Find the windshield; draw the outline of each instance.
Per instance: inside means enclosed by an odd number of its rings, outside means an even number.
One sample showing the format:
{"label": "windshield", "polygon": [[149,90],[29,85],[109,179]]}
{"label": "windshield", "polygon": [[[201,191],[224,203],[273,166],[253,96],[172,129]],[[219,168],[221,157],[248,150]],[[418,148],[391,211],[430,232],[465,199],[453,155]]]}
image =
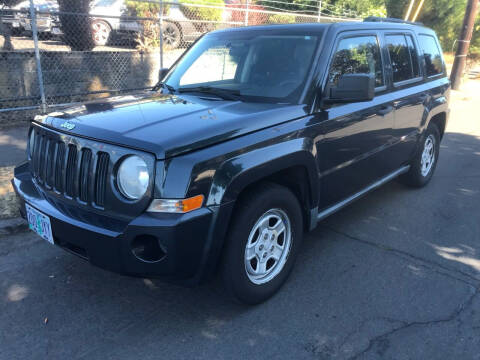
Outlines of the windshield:
{"label": "windshield", "polygon": [[296,102],[302,93],[320,36],[317,30],[314,35],[306,34],[277,34],[273,31],[231,31],[233,32],[215,33],[207,35],[194,45],[170,71],[164,81],[165,85],[181,92],[214,90],[224,93],[230,92],[242,100],[273,102]]}
{"label": "windshield", "polygon": [[93,2],[93,7],[108,7],[114,5],[119,0],[98,0]]}

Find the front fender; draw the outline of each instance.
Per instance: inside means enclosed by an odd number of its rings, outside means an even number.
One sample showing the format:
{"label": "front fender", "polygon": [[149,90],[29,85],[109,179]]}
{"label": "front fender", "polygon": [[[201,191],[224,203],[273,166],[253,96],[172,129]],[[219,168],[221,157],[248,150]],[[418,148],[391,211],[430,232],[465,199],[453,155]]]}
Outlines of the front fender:
{"label": "front fender", "polygon": [[315,152],[312,140],[307,138],[299,138],[282,142],[241,154],[227,160],[221,164],[215,173],[207,199],[207,206],[218,205],[236,200],[239,194],[248,186],[279,171],[287,169],[294,166],[303,166],[307,171],[309,183],[308,186],[310,194],[310,208],[316,207],[319,199],[318,169],[315,157]]}

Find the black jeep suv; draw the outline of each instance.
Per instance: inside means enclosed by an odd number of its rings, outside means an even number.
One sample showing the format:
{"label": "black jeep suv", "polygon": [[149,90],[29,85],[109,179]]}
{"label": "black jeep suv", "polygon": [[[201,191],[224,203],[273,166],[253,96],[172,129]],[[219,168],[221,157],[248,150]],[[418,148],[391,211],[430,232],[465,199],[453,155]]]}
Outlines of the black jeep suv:
{"label": "black jeep suv", "polygon": [[433,31],[418,24],[402,23],[387,19],[370,19],[362,23],[302,24],[250,27],[216,31],[203,36],[162,76],[163,80],[153,90],[90,103],[35,118],[29,134],[28,161],[16,168],[13,184],[22,201],[21,212],[33,230],[49,241],[105,269],[134,276],[160,277],[188,284],[200,283],[218,272],[228,291],[240,301],[253,304],[265,300],[278,290],[291,272],[304,232],[314,229],[318,222],[373,189],[396,177],[412,186],[421,187],[430,181],[438,161],[440,144],[448,119],[449,84],[439,43]]}

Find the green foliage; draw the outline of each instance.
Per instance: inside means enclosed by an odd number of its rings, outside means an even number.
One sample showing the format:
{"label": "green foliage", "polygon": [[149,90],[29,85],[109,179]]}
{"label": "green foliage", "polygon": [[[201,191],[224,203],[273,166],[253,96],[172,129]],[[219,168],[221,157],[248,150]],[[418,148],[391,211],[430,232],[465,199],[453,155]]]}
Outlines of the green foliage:
{"label": "green foliage", "polygon": [[[126,4],[129,16],[134,16],[144,18],[155,19],[153,20],[142,20],[142,31],[136,34],[137,49],[144,51],[150,51],[153,49],[158,47],[160,43],[160,33],[157,19],[160,12],[160,3],[147,3],[131,0],[127,0]],[[168,7],[163,6],[164,15],[168,13]]]}
{"label": "green foliage", "polygon": [[[426,0],[417,20],[434,29],[438,36],[444,51],[449,52],[455,49],[454,45],[455,41],[459,36],[466,7],[467,0]],[[391,17],[404,18],[410,2],[410,0],[386,0],[387,15]],[[480,55],[480,14],[477,18],[477,28],[474,32],[469,53]],[[411,15],[415,12],[418,3],[416,1]]]}
{"label": "green foliage", "polygon": [[273,14],[275,15],[270,15],[268,19],[268,23],[269,23],[276,24],[274,23],[282,24],[295,23],[295,16],[293,15],[285,14]]}
{"label": "green foliage", "polygon": [[334,8],[328,7],[334,12],[339,14],[347,12],[347,15],[350,11],[354,14],[360,17],[375,16],[386,16],[387,11],[384,0],[333,0],[326,3],[334,6]]}
{"label": "green foliage", "polygon": [[[385,3],[387,14],[390,17],[399,18],[403,19],[405,17],[410,1],[411,0],[386,0]],[[418,5],[418,1],[415,1],[416,5],[417,7]],[[413,9],[412,14],[414,11]]]}
{"label": "green foliage", "polygon": [[[455,41],[459,37],[467,2],[467,0],[426,0],[423,8],[417,20],[421,22],[435,30],[438,36],[444,51],[449,52],[456,49],[454,45]],[[471,44],[470,53],[474,54],[478,52],[480,45],[480,32],[475,30]],[[480,16],[477,16],[477,24],[479,24]]]}
{"label": "green foliage", "polygon": [[[133,0],[126,0],[126,4],[128,11],[128,15],[132,16],[143,17],[158,17],[160,10],[160,3],[150,3],[140,2]],[[168,3],[163,5],[163,13],[168,15],[169,5]]]}
{"label": "green foliage", "polygon": [[[201,7],[194,6],[182,5],[182,10],[185,16],[190,19],[195,20],[222,21],[223,9],[225,5],[224,0],[194,0],[196,1],[188,0],[181,0],[179,1],[181,4],[190,3],[194,3],[200,5],[204,5],[208,7]],[[222,7],[218,8],[209,7],[207,6]]]}

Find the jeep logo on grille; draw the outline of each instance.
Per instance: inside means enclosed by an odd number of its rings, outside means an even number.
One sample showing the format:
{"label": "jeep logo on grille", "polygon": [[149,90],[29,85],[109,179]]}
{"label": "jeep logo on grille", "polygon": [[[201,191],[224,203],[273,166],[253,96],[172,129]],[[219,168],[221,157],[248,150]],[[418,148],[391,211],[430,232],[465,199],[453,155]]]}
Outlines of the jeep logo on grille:
{"label": "jeep logo on grille", "polygon": [[66,121],[59,126],[68,130],[70,130],[74,129],[76,125],[68,121]]}

